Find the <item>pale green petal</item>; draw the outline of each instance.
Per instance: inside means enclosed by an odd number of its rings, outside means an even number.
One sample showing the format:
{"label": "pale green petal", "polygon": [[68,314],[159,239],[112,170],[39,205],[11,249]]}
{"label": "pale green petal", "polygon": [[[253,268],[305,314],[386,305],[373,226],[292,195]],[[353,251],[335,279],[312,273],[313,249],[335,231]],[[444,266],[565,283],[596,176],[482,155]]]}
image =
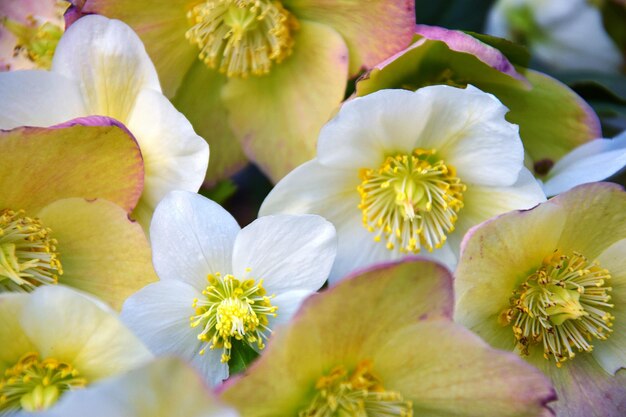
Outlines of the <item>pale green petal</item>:
{"label": "pale green petal", "polygon": [[62,286],[41,286],[32,293],[28,302],[24,307],[20,319],[20,324],[42,357],[46,358],[51,357],[70,364],[75,368],[90,382],[126,371],[147,362],[152,356],[139,340],[119,321],[114,312],[102,304],[82,294]]}
{"label": "pale green petal", "polygon": [[193,370],[179,358],[162,358],[121,376],[108,379],[83,390],[78,390],[67,393],[59,403],[49,412],[42,413],[40,417],[113,417],[170,417],[174,416],[197,417],[237,417],[236,412],[221,405]]}
{"label": "pale green petal", "polygon": [[516,288],[542,264],[542,260],[556,249],[564,221],[562,209],[551,202],[547,202],[530,211],[518,211],[509,213],[488,221],[470,230],[463,241],[460,260],[455,273],[455,292],[457,296],[455,320],[477,333],[493,346],[505,350],[511,350],[514,346],[514,338],[512,329],[499,323],[499,314],[510,307],[509,300]]}
{"label": "pale green petal", "polygon": [[245,79],[230,79],[223,90],[223,97],[227,108],[230,112],[230,124],[239,139],[248,158],[254,162],[275,182],[299,165],[314,157],[317,137],[320,129],[339,105],[344,96],[348,75],[347,48],[341,36],[328,26],[308,21],[300,21],[300,28],[296,33],[295,46],[292,55],[279,64],[275,65],[267,76],[253,77]]}
{"label": "pale green petal", "polygon": [[150,246],[140,225],[130,220],[125,211],[116,205],[105,200],[88,201],[80,198],[59,200],[45,207],[38,215],[46,226],[52,229],[53,236],[58,242],[57,246],[64,272],[59,279],[60,283],[83,290],[100,298],[119,310],[126,298],[149,283],[157,280],[151,261]]}
{"label": "pale green petal", "polygon": [[86,0],[83,11],[87,13],[94,13],[121,20],[132,27],[142,40],[157,70],[164,92],[168,97],[172,97],[183,80],[185,74],[197,57],[199,50],[185,38],[185,33],[190,27],[186,13],[194,3],[187,0],[164,0],[160,1],[146,0]]}
{"label": "pale green petal", "polygon": [[451,278],[447,270],[437,264],[421,260],[409,260],[403,262],[379,265],[320,294],[308,298],[290,324],[277,330],[265,351],[247,377],[226,389],[223,397],[247,416],[285,416],[297,415],[297,411],[308,404],[316,380],[338,364],[351,368],[360,361],[369,357],[394,331],[422,320],[449,319],[452,305]]}
{"label": "pale green petal", "polygon": [[370,0],[365,3],[361,0],[283,0],[284,5],[298,18],[310,20],[328,25],[338,31],[346,41],[350,51],[350,73],[355,74],[363,67],[371,67],[392,55],[408,45],[412,36],[415,23],[414,2],[410,0]]}
{"label": "pale green petal", "polygon": [[89,126],[75,125],[70,127],[60,128],[19,128],[9,131],[0,131],[0,154],[4,157],[0,167],[0,207],[9,207],[15,209],[25,209],[31,213],[58,199],[67,197],[102,198],[112,201],[129,211],[134,207],[142,191],[143,185],[143,162],[138,145],[126,131],[115,125],[99,126]]}
{"label": "pale green petal", "polygon": [[606,183],[593,183],[576,187],[568,192],[555,197],[552,201],[562,207],[567,218],[559,244],[561,250],[568,251],[576,251],[581,253],[589,259],[595,259],[607,248],[617,241],[626,238],[626,192],[618,185]]}
{"label": "pale green petal", "polygon": [[475,335],[458,325],[445,321],[426,321],[406,327],[394,334],[372,358],[374,374],[381,379],[386,390],[399,392],[405,399],[413,401],[413,411],[416,416],[449,417],[473,416],[492,417],[519,417],[552,416],[544,404],[555,399],[554,391],[548,379],[540,372],[524,362],[514,354],[501,352],[491,348]]}
{"label": "pale green petal", "polygon": [[614,307],[610,312],[615,318],[613,325],[613,331],[607,340],[595,343],[594,344],[593,356],[604,369],[608,373],[614,374],[621,368],[626,368],[626,239],[622,239],[611,246],[602,253],[597,259],[601,267],[607,269],[611,275],[611,279],[608,283],[612,288],[611,297]]}
{"label": "pale green petal", "polygon": [[[192,124],[196,132],[208,142],[213,156],[210,161],[206,177],[207,183],[212,184],[235,173],[247,163],[247,159],[228,122],[228,114],[224,103],[221,98],[221,94],[223,87],[227,81],[226,77],[217,71],[210,69],[201,61],[197,61],[187,73],[181,86],[172,100],[175,107],[184,114]],[[198,94],[199,90],[203,94]]]}
{"label": "pale green petal", "polygon": [[24,293],[4,293],[0,295],[0,340],[2,340],[2,346],[0,350],[0,375],[4,375],[4,370],[15,365],[24,354],[35,350],[32,344],[16,319],[20,314],[29,296]]}

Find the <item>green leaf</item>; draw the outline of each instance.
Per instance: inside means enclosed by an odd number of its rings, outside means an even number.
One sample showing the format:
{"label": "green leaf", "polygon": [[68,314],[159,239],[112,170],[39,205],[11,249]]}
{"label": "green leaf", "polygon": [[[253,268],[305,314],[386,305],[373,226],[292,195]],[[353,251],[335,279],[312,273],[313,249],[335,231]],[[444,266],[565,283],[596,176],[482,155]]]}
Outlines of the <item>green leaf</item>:
{"label": "green leaf", "polygon": [[229,369],[230,375],[234,375],[242,372],[246,370],[250,365],[260,354],[253,349],[249,345],[238,340],[233,340],[232,344],[231,357],[229,364]]}

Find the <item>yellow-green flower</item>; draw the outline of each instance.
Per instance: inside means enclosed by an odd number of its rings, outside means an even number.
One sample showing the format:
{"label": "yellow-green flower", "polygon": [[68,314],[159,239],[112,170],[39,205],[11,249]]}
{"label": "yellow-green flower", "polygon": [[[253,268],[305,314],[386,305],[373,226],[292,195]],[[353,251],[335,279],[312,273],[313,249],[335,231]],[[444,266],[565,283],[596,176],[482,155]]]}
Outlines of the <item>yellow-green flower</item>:
{"label": "yellow-green flower", "polygon": [[292,321],[276,331],[265,352],[245,375],[226,386],[223,398],[238,409],[243,416],[289,416],[312,417],[353,416],[430,416],[436,417],[489,416],[550,416],[546,403],[554,399],[553,389],[543,375],[511,354],[494,350],[470,332],[451,321],[453,303],[451,275],[438,264],[421,260],[410,260],[393,264],[380,265],[308,299]]}
{"label": "yellow-green flower", "polygon": [[[343,99],[348,77],[356,74],[364,67],[370,67],[409,44],[414,24],[414,2],[407,0],[179,0],[162,1],[90,0],[85,2],[82,12],[95,13],[122,20],[131,26],[141,37],[156,67],[165,92],[221,157],[211,163],[207,178],[212,181],[241,167],[246,157],[254,162],[275,181],[314,155],[317,133]],[[77,8],[83,2],[75,0]]]}
{"label": "yellow-green flower", "polygon": [[140,225],[129,220],[128,215],[135,206],[143,188],[143,164],[140,151],[135,140],[113,120],[104,118],[88,118],[51,128],[24,127],[0,132],[0,154],[4,158],[0,168],[0,291],[30,291],[41,285],[62,283],[94,294],[118,308],[130,294],[156,279],[151,263],[149,244]]}
{"label": "yellow-green flower", "polygon": [[626,408],[626,341],[626,194],[621,187],[605,182],[577,187],[548,201],[529,211],[507,213],[476,227],[465,238],[455,283],[458,296],[455,316],[458,321],[477,333],[496,348],[514,350],[551,377],[560,400],[554,406],[559,416],[591,416],[622,417]]}
{"label": "yellow-green flower", "polygon": [[47,286],[39,288],[30,294],[0,293],[0,338],[2,345],[0,352],[0,414],[5,415],[17,410],[38,411],[51,407],[68,391],[81,389],[101,379],[124,372],[142,364],[151,358],[151,354],[131,332],[122,325],[112,311],[98,301],[63,286]]}

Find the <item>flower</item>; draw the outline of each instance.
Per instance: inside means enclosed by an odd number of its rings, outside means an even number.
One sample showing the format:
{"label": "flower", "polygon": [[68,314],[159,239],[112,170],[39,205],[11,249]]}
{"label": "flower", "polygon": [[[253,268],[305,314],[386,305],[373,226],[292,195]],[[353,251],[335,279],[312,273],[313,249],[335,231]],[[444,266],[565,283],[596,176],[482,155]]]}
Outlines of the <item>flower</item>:
{"label": "flower", "polygon": [[101,379],[121,373],[143,364],[151,358],[151,354],[128,329],[122,325],[112,311],[98,301],[63,286],[43,286],[30,294],[0,293],[0,339],[4,342],[0,354],[0,413],[4,414],[19,410],[36,411],[50,408],[68,391],[85,387]]}
{"label": "flower", "polygon": [[39,285],[61,283],[95,294],[118,309],[127,296],[156,279],[151,263],[149,244],[141,227],[127,218],[141,194],[143,183],[143,165],[139,148],[132,136],[116,121],[99,116],[72,121],[52,128],[23,127],[0,132],[0,153],[4,161],[0,165],[0,291],[31,291]]}
{"label": "flower", "polygon": [[63,33],[64,23],[63,15],[68,6],[68,2],[57,0],[5,0],[0,5],[0,71],[37,68],[46,69],[50,67],[55,48]]}
{"label": "flower", "polygon": [[507,120],[520,126],[520,136],[524,145],[527,165],[538,179],[546,180],[554,164],[575,148],[602,136],[599,120],[592,108],[574,92],[562,83],[542,73],[529,69],[525,51],[507,41],[480,35],[480,39],[462,32],[436,27],[417,25],[416,31],[417,40],[408,48],[373,68],[357,81],[356,96],[363,96],[382,89],[399,88],[414,90],[425,86],[441,84],[463,87],[469,84],[494,95],[511,110],[506,116]]}
{"label": "flower", "polygon": [[496,348],[516,351],[552,379],[560,399],[554,406],[558,416],[580,417],[594,415],[613,417],[622,416],[626,405],[626,372],[620,369],[626,366],[626,257],[626,193],[617,184],[597,183],[579,186],[546,202],[531,210],[508,213],[484,223],[471,230],[464,240],[459,264],[455,276],[455,291],[458,295],[455,319],[475,332]]}
{"label": "flower", "polygon": [[618,47],[608,35],[603,25],[601,12],[597,5],[586,0],[553,0],[549,1],[527,0],[500,0],[492,7],[487,21],[486,32],[496,36],[508,38],[528,45],[533,53],[541,62],[554,69],[567,70],[589,70],[612,73],[618,73],[622,64],[622,57]]}
{"label": "flower", "polygon": [[320,214],[334,223],[338,236],[338,254],[330,279],[334,282],[356,268],[412,254],[424,252],[451,265],[455,264],[461,238],[469,228],[495,215],[517,208],[529,208],[546,199],[540,187],[522,163],[523,151],[517,127],[505,121],[504,116],[507,110],[497,99],[470,86],[466,89],[432,85],[413,92],[402,90],[384,90],[346,102],[336,116],[320,132],[317,157],[299,167],[277,184],[261,206],[260,215],[280,212]]}
{"label": "flower", "polygon": [[451,321],[453,302],[452,279],[448,271],[435,263],[413,259],[390,264],[379,265],[307,300],[290,323],[278,329],[270,342],[266,351],[243,376],[228,382],[222,394],[223,399],[238,409],[243,416],[367,416],[546,416],[551,415],[545,404],[554,399],[554,393],[547,379],[540,373],[511,354],[494,350],[470,332]]}
{"label": "flower", "polygon": [[172,192],[158,205],[151,227],[151,236],[154,265],[161,281],[148,285],[128,299],[122,308],[122,319],[146,344],[157,355],[176,354],[191,362],[211,384],[218,384],[228,376],[228,361],[243,345],[260,351],[275,325],[287,321],[303,300],[322,286],[328,275],[335,256],[335,231],[331,224],[318,216],[269,216],[258,219],[241,230],[231,215],[217,204],[199,195],[187,192]]}
{"label": "flower", "polygon": [[128,127],[140,146],[145,169],[144,190],[133,214],[146,229],[154,208],[160,199],[171,189],[198,190],[204,178],[208,161],[208,148],[205,142],[196,135],[188,121],[177,111],[161,93],[157,75],[140,41],[130,28],[120,22],[97,16],[89,16],[72,26],[61,38],[54,57],[51,71],[19,71],[0,74],[0,128],[9,129],[21,126],[49,126],[79,117],[94,115],[108,116],[116,119]]}
{"label": "flower", "polygon": [[138,417],[173,416],[200,417],[237,417],[238,415],[233,409],[222,406],[188,365],[176,358],[159,358],[139,368],[94,384],[87,389],[68,392],[55,407],[46,412],[39,413],[37,417],[109,417],[113,416]]}
{"label": "flower", "polygon": [[151,1],[101,0],[78,1],[72,3],[84,13],[95,13],[123,20],[138,32],[155,64],[166,94],[221,157],[209,167],[207,180],[213,181],[232,173],[245,163],[246,157],[257,164],[275,182],[292,169],[313,156],[317,133],[343,99],[349,75],[354,76],[364,67],[370,67],[408,44],[415,21],[414,2],[407,0],[246,0],[173,0],[155,4]]}

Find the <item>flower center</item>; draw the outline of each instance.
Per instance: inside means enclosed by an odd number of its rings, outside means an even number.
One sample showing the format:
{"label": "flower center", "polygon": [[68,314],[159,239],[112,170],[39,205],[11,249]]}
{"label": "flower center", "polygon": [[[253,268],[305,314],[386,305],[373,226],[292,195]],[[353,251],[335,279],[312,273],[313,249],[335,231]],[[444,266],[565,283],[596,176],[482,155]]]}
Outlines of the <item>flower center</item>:
{"label": "flower center", "polygon": [[595,262],[590,262],[581,254],[575,252],[570,256],[564,255],[558,250],[545,258],[541,267],[534,273],[514,292],[510,302],[512,306],[502,312],[500,317],[502,324],[511,324],[520,353],[527,356],[530,346],[542,344],[545,359],[553,358],[559,368],[564,361],[575,357],[574,348],[581,352],[591,352],[593,339],[606,340],[612,331],[611,328],[614,317],[608,311],[613,308],[608,293],[612,290],[606,284],[610,277],[609,272],[601,267]]}
{"label": "flower center", "polygon": [[360,174],[362,182],[357,188],[361,198],[360,208],[363,214],[363,225],[371,232],[375,233],[374,241],[380,241],[384,237],[388,250],[398,249],[402,253],[417,253],[424,247],[431,251],[442,246],[447,238],[446,234],[452,232],[459,212],[463,207],[463,193],[467,188],[456,176],[455,169],[438,158],[433,150],[415,149],[412,154],[399,154],[388,157],[379,169],[361,169]]}
{"label": "flower center", "polygon": [[23,210],[16,211],[5,209],[0,211],[0,291],[31,291],[37,286],[44,284],[57,284],[59,275],[63,273],[62,267],[56,249],[57,241],[50,236],[51,230],[43,225],[39,219],[27,217]]}
{"label": "flower center", "polygon": [[230,77],[246,77],[251,73],[255,75],[267,74],[274,62],[279,63],[291,54],[294,41],[291,33],[297,26],[297,21],[278,1],[264,0],[206,0],[189,11],[188,16],[193,25],[186,33],[187,39],[198,46],[200,50],[199,57],[211,68],[216,69]]}
{"label": "flower center", "polygon": [[265,348],[264,341],[271,331],[268,325],[270,316],[276,317],[277,307],[272,305],[270,301],[275,295],[267,296],[261,280],[257,282],[253,279],[239,280],[230,274],[222,277],[220,273],[207,275],[209,284],[203,292],[204,300],[194,299],[192,305],[197,313],[190,318],[191,327],[203,327],[197,338],[205,343],[199,354],[204,354],[208,346],[210,349],[223,348],[222,362],[227,362],[230,358],[232,346],[232,339],[243,341],[252,347],[257,346],[259,350]]}
{"label": "flower center", "polygon": [[87,382],[85,378],[79,376],[78,371],[69,364],[50,358],[39,360],[39,354],[30,352],[26,354],[12,367],[5,370],[4,376],[0,381],[0,415],[3,411],[20,409],[31,411],[44,410],[54,404],[65,391],[84,387]]}
{"label": "flower center", "polygon": [[405,401],[399,393],[385,390],[380,381],[371,371],[372,365],[371,361],[366,360],[359,363],[355,370],[350,375],[344,366],[337,366],[327,375],[320,377],[315,386],[317,392],[311,404],[305,409],[299,412],[298,417],[368,416],[394,416],[413,417],[413,407],[411,401]]}

